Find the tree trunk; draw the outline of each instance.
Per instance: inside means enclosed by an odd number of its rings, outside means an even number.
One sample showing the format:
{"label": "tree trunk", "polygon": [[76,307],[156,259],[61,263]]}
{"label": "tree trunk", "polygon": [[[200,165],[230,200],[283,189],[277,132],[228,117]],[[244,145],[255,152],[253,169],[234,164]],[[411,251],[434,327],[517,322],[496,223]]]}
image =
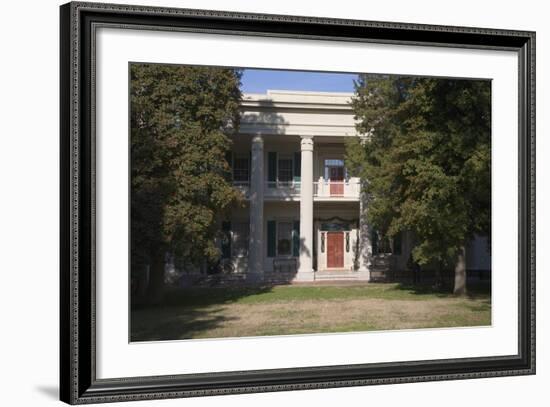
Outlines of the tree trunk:
{"label": "tree trunk", "polygon": [[150,270],[149,283],[147,295],[147,302],[152,305],[160,304],[162,302],[164,293],[164,280],[165,274],[164,253],[165,252],[161,249],[155,251],[151,257],[151,263]]}
{"label": "tree trunk", "polygon": [[462,246],[459,251],[457,261],[455,267],[454,292],[455,295],[459,295],[461,296],[466,294],[466,257],[465,248],[466,247]]}

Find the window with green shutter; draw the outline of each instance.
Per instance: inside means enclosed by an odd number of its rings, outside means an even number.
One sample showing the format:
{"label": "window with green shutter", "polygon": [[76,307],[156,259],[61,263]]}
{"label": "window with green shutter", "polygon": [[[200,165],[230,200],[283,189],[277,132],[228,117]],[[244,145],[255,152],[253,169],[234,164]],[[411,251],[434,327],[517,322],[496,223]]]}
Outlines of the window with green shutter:
{"label": "window with green shutter", "polygon": [[371,238],[372,252],[374,255],[379,254],[385,254],[402,255],[402,234],[400,233],[397,234],[392,238],[380,235],[376,230],[372,230],[371,234]]}
{"label": "window with green shutter", "polygon": [[279,157],[277,164],[277,181],[282,184],[287,185],[293,180],[293,161],[291,156],[289,157]]}
{"label": "window with green shutter", "polygon": [[278,222],[277,229],[277,256],[291,256],[292,252],[292,244],[293,226],[292,222]]}
{"label": "window with green shutter", "polygon": [[245,182],[249,182],[250,177],[249,168],[249,160],[248,156],[236,156],[233,160],[233,181],[241,183]]}

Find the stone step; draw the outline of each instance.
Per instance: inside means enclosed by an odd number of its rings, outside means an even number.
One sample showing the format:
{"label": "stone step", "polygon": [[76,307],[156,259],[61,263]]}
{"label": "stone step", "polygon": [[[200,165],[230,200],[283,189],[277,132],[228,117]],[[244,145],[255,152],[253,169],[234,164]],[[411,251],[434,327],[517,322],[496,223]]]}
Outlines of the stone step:
{"label": "stone step", "polygon": [[315,280],[358,280],[361,276],[359,273],[347,271],[326,271],[322,272],[315,272]]}
{"label": "stone step", "polygon": [[[363,274],[345,269],[340,270],[320,271],[314,273],[314,281],[352,281],[365,280],[368,278]],[[279,273],[269,272],[264,274],[264,282],[269,283],[284,283],[295,282],[296,273]]]}

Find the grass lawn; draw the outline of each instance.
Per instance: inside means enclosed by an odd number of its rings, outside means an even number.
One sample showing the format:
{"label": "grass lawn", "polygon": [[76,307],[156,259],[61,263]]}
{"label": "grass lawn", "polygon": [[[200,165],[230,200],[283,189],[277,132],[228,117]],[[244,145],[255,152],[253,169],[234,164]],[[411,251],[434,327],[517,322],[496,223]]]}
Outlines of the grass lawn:
{"label": "grass lawn", "polygon": [[180,339],[254,336],[401,329],[447,327],[482,326],[491,324],[491,299],[489,290],[470,290],[469,296],[461,298],[445,292],[435,292],[427,288],[408,287],[397,284],[382,284],[371,283],[362,285],[301,285],[254,287],[192,288],[168,291],[164,305],[152,307],[133,307],[131,314],[131,341],[169,340]]}

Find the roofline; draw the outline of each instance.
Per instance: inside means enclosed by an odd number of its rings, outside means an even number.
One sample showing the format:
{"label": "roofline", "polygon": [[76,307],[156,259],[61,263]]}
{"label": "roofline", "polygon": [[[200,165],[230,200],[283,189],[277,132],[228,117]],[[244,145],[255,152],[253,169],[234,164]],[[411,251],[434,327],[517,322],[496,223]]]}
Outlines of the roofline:
{"label": "roofline", "polygon": [[323,92],[279,90],[268,90],[267,93],[260,94],[254,93],[244,93],[240,102],[241,108],[246,110],[251,109],[253,110],[258,109],[296,109],[346,111],[352,111],[351,103],[354,93],[348,92]]}
{"label": "roofline", "polygon": [[295,90],[273,89],[268,89],[266,93],[243,92],[243,97],[263,97],[265,98],[271,95],[283,95],[287,94],[292,95],[296,95],[317,96],[315,95],[324,96],[347,97],[352,97],[354,94],[354,92],[342,92],[320,91],[299,91]]}

